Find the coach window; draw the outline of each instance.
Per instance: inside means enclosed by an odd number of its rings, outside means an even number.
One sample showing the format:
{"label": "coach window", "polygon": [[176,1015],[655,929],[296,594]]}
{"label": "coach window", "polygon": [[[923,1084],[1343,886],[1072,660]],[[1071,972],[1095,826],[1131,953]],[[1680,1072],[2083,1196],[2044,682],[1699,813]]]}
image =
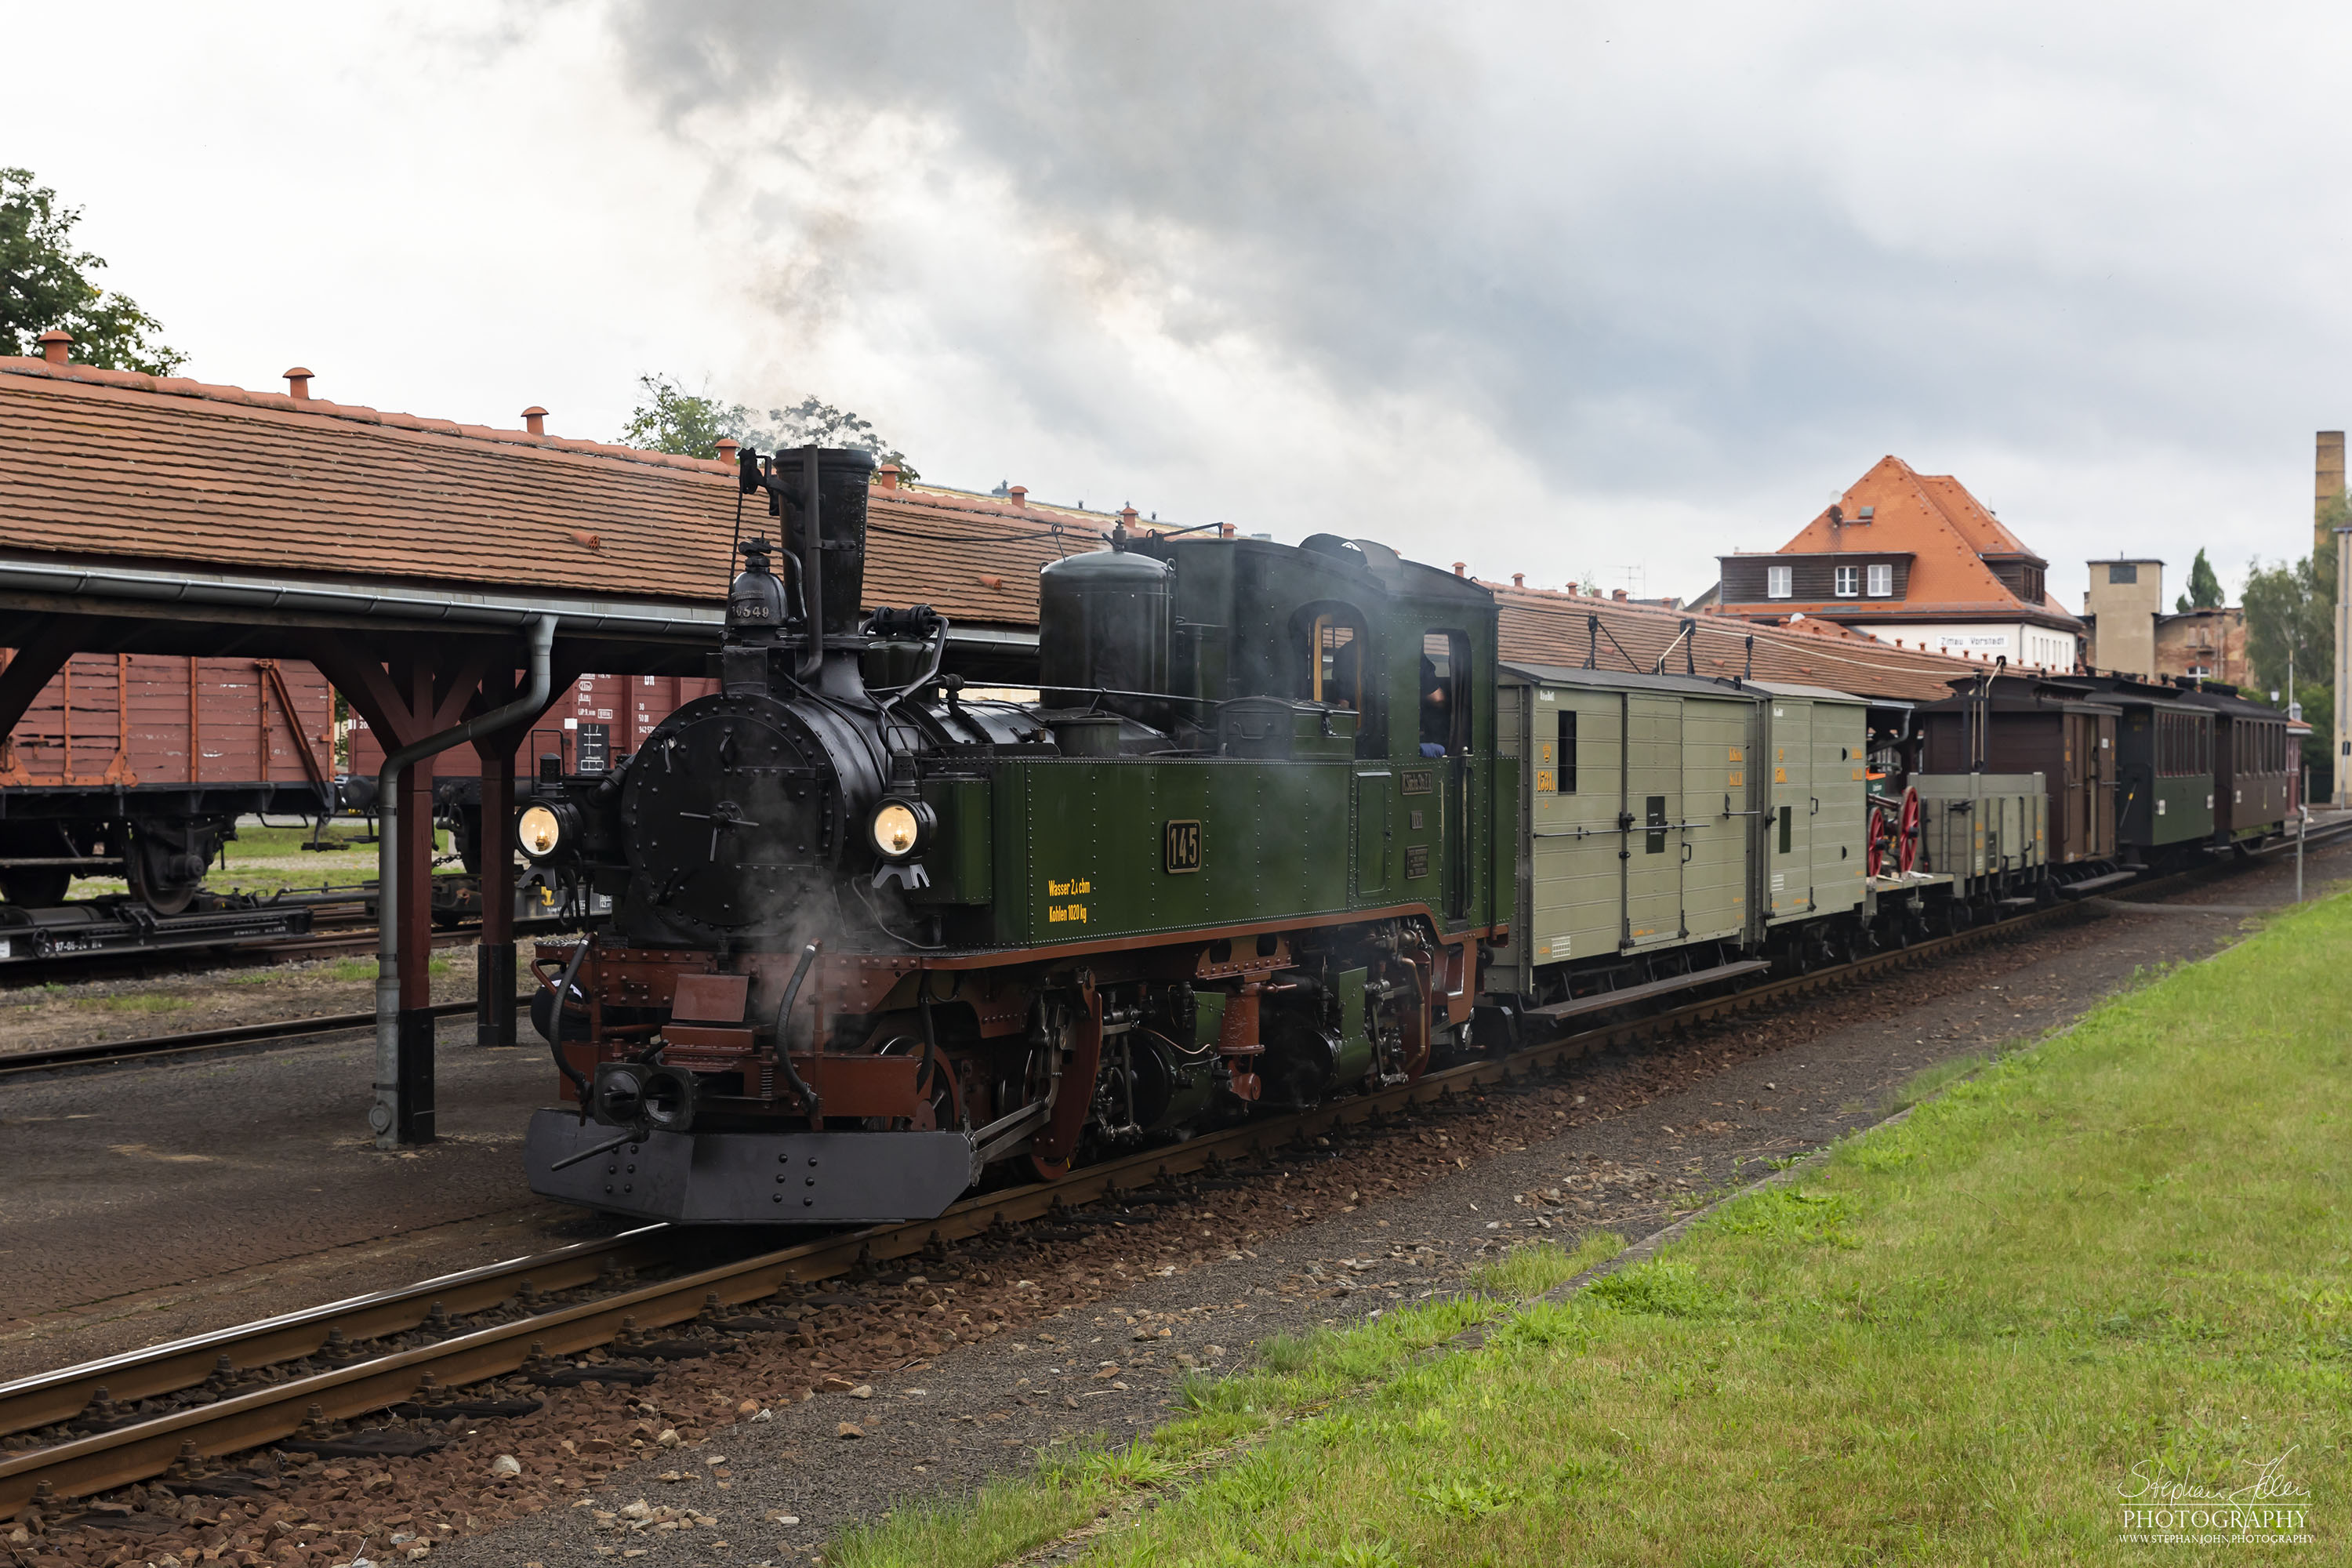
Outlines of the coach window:
{"label": "coach window", "polygon": [[1423,638],[1418,681],[1420,718],[1419,750],[1423,756],[1463,755],[1468,751],[1471,714],[1469,638],[1461,632],[1429,632]]}
{"label": "coach window", "polygon": [[1576,793],[1578,755],[1577,752],[1578,715],[1574,710],[1563,710],[1558,713],[1558,746],[1555,776],[1555,793],[1569,795]]}

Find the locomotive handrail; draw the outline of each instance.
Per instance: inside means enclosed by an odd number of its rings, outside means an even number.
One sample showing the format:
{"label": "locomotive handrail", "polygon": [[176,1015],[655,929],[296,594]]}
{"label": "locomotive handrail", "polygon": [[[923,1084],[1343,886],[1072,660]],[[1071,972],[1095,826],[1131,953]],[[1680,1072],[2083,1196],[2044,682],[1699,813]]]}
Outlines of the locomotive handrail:
{"label": "locomotive handrail", "polygon": [[802,1079],[792,1062],[789,1046],[790,1013],[809,970],[818,953],[819,942],[812,942],[805,946],[782,994],[777,1011],[775,1058],[788,1082],[807,1108],[813,1131],[823,1130],[821,1099],[817,1091]]}

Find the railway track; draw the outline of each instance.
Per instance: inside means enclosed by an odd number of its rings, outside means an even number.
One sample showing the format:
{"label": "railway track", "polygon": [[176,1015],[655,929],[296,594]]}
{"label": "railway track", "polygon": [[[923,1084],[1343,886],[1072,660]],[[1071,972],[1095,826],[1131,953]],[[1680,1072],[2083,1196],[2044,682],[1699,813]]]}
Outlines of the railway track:
{"label": "railway track", "polygon": [[[347,956],[373,956],[379,944],[378,930],[368,916],[329,917],[309,932],[237,938],[214,937],[0,959],[0,988],[21,988],[49,984],[146,977],[173,971],[189,972]],[[434,927],[431,944],[436,949],[470,944],[479,938],[479,921],[470,920]],[[579,922],[552,917],[520,918],[514,925],[518,937],[558,933],[576,929]]]}
{"label": "railway track", "polygon": [[[934,1219],[827,1234],[709,1264],[709,1238],[683,1227],[656,1226],[0,1385],[0,1442],[40,1435],[41,1446],[0,1454],[0,1519],[120,1487],[367,1415],[418,1397],[445,1400],[460,1385],[523,1372],[661,1328],[756,1305],[779,1292],[1095,1202],[1193,1172],[1260,1157],[1290,1143],[1477,1089],[1555,1070],[1578,1058],[1948,956],[2081,914],[2082,905],[2064,903],[1848,963],[1615,1022],[1599,1023],[1496,1058],[1473,1061],[1349,1102],[1260,1121],[1081,1168],[1058,1180],[975,1194]],[[2207,880],[2242,860],[2138,884],[2137,892]],[[2311,847],[2352,837],[2350,820],[2310,837]],[[667,1269],[665,1278],[634,1284],[627,1272]],[[2293,840],[2252,858],[2293,851]]]}
{"label": "railway track", "polygon": [[[187,1054],[306,1037],[373,1026],[376,1020],[373,1012],[296,1018],[76,1047],[65,1047],[0,1056],[0,1083],[19,1076],[72,1067],[100,1067],[166,1059]],[[475,1012],[477,1002],[434,1005],[429,1010],[436,1019]],[[518,997],[518,1006],[527,1010],[531,998],[527,994]]]}

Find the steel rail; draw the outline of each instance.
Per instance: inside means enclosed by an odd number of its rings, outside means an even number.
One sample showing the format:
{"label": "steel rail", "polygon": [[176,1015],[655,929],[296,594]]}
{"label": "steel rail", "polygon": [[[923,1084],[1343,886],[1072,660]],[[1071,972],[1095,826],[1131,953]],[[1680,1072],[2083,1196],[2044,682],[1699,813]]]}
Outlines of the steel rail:
{"label": "steel rail", "polygon": [[[204,938],[111,948],[101,948],[0,960],[0,986],[30,985],[53,969],[58,973],[94,972],[81,978],[95,978],[111,963],[126,971],[137,970],[142,960],[185,959],[202,953],[216,953],[221,960],[286,961],[350,952],[374,952],[380,941],[379,928],[373,921],[354,926],[339,922],[326,930],[247,938]],[[555,916],[526,916],[514,921],[517,937],[560,934],[579,929],[575,922]],[[479,921],[470,921],[434,928],[431,944],[437,948],[457,945],[479,937]]]}
{"label": "steel rail", "polygon": [[608,1269],[640,1268],[667,1258],[669,1226],[657,1224],[531,1256],[488,1265],[112,1356],[0,1385],[0,1435],[10,1435],[68,1420],[89,1405],[100,1386],[122,1404],[177,1393],[205,1384],[225,1354],[241,1373],[311,1354],[326,1343],[330,1331],[362,1339],[407,1331],[424,1323],[436,1305],[457,1314],[492,1309],[514,1298],[523,1279],[545,1291],[558,1292],[594,1282]]}
{"label": "steel rail", "polygon": [[[2085,910],[2066,901],[1850,962],[1556,1037],[1497,1058],[1474,1061],[1331,1106],[1249,1123],[1083,1167],[1058,1179],[962,1199],[936,1219],[898,1223],[828,1236],[293,1380],[106,1432],[0,1458],[0,1519],[16,1515],[37,1500],[99,1493],[163,1474],[190,1444],[202,1458],[231,1454],[293,1436],[317,1411],[328,1419],[349,1420],[414,1396],[427,1372],[442,1390],[519,1372],[534,1355],[566,1356],[612,1342],[630,1319],[641,1329],[677,1324],[700,1315],[709,1296],[730,1307],[761,1300],[793,1284],[816,1281],[1114,1194],[1471,1089],[1512,1081],[1592,1053],[1962,951]],[[148,1397],[195,1385],[223,1353],[260,1364],[314,1354],[332,1330],[362,1325],[370,1338],[419,1328],[436,1301],[450,1310],[483,1310],[512,1300],[523,1279],[562,1278],[551,1262],[598,1257],[624,1242],[656,1248],[674,1227],[665,1226],[255,1324],[0,1386],[0,1418],[40,1409],[42,1426],[71,1418],[101,1384]],[[2144,891],[2241,864],[2234,860],[2138,884]],[[2309,840],[2326,843],[2352,834],[2347,822]]]}
{"label": "steel rail", "polygon": [[[0,1055],[0,1080],[21,1074],[59,1068],[155,1059],[179,1053],[281,1040],[372,1027],[375,1018],[372,1013],[322,1016],[111,1042]],[[436,1019],[477,1011],[478,1001],[433,1005],[430,1011]],[[517,1006],[527,1009],[533,998],[528,994],[518,996]]]}

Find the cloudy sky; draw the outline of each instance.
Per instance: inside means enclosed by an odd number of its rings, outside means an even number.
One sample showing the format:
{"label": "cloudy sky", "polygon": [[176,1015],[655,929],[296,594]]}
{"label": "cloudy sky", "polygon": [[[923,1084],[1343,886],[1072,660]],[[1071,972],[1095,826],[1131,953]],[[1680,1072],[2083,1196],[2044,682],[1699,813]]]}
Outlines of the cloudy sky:
{"label": "cloudy sky", "polygon": [[2247,559],[2308,549],[2312,431],[2352,423],[2352,320],[2342,178],[2352,142],[2352,11],[2308,5],[1543,5],[775,4],[590,0],[562,5],[15,7],[10,93],[0,100],[0,163],[26,165],[87,211],[81,235],[207,378],[264,387],[299,361],[326,397],[494,424],[540,402],[562,434],[614,437],[648,371],[764,407],[814,394],[866,415],[934,479],[1270,531],[1346,531],[1477,572],[1695,594],[1723,550],[1772,548],[1885,452],[1960,478],[2053,563],[2053,588],[2076,604],[2086,554],[2163,555],[2170,591],[2203,544],[2233,585]]}

